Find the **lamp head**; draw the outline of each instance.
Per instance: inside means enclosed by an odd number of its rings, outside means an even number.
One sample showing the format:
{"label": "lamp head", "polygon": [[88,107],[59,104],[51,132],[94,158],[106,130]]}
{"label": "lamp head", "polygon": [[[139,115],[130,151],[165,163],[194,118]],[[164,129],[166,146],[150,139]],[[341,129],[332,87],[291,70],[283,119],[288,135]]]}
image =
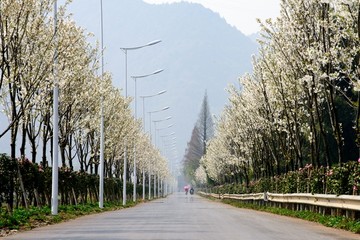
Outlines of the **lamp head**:
{"label": "lamp head", "polygon": [[163,71],[164,71],[164,69],[160,69],[155,71],[152,73],[152,75],[160,73]]}
{"label": "lamp head", "polygon": [[147,46],[151,46],[161,42],[161,40],[155,40],[153,41],[148,43]]}
{"label": "lamp head", "polygon": [[166,90],[162,90],[164,91],[160,91],[159,93],[156,94],[159,95],[166,93]]}

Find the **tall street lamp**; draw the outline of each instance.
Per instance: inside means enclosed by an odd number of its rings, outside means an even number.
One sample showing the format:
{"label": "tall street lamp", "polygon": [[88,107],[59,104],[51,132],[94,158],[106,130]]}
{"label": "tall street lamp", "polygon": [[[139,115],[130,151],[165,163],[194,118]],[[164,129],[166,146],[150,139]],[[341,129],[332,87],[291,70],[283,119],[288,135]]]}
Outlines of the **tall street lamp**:
{"label": "tall street lamp", "polygon": [[154,139],[155,147],[157,147],[157,132],[161,130],[167,129],[173,126],[173,124],[166,126],[168,127],[158,128],[160,129],[156,128],[156,124],[159,122],[165,121],[171,119],[171,117],[169,117],[167,118],[162,120],[152,121],[154,122],[155,130],[154,135]]}
{"label": "tall street lamp", "polygon": [[[161,112],[166,110],[170,108],[171,107],[167,106],[163,108],[158,110],[147,112],[149,113],[150,125],[150,140],[152,139],[151,134],[151,114]],[[151,197],[151,164],[149,164],[149,176],[148,174],[149,187],[148,192],[149,190],[148,198],[150,201]],[[155,196],[155,190],[154,192],[154,198]],[[155,179],[154,180],[155,182]]]}
{"label": "tall street lamp", "polygon": [[[163,148],[164,156],[167,156],[169,167],[170,165],[170,172],[173,176],[173,171],[172,167],[173,163],[172,158],[172,151],[176,151],[176,137],[171,138],[171,140],[166,138],[172,135],[172,134],[169,135],[161,136],[163,141]],[[166,191],[168,190],[166,185]],[[165,138],[165,142],[164,140]]]}
{"label": "tall street lamp", "polygon": [[[175,132],[173,132],[171,133],[166,135],[162,135],[160,136],[164,145],[165,145],[164,139],[165,139],[171,136],[175,135]],[[173,137],[172,140],[175,140],[176,138],[177,137]]]}
{"label": "tall street lamp", "polygon": [[[131,75],[131,79],[132,77],[135,83],[135,118],[137,118],[137,79],[142,78],[148,77],[154,75],[161,73],[161,72],[165,70],[162,69],[158,70],[157,70],[149,74],[144,75],[132,76]],[[159,95],[166,92],[167,91],[163,91],[157,94],[155,95]]]}
{"label": "tall street lamp", "polygon": [[[145,75],[131,76],[135,83],[135,119],[137,119],[137,79],[142,78],[148,77],[154,75],[161,73],[164,70],[162,69],[161,69]],[[136,143],[135,141],[134,148],[134,154],[133,173],[134,177],[133,188],[133,201],[136,202],[136,188],[137,180],[136,161]]]}
{"label": "tall street lamp", "polygon": [[[125,47],[119,48],[124,52],[125,58],[125,97],[127,98],[127,75],[127,52],[133,50],[135,50],[150,46],[157,44],[161,42],[161,40],[157,40],[153,41],[143,45],[134,47]],[[123,183],[123,205],[126,205],[126,189],[127,169],[127,154],[126,137],[124,140],[124,164]]]}
{"label": "tall street lamp", "polygon": [[51,211],[52,215],[58,215],[58,101],[59,83],[57,73],[57,0],[55,0],[54,3],[54,40],[55,44],[54,59],[54,68],[53,72],[54,76],[53,104],[53,153],[52,174],[52,184],[51,207]]}
{"label": "tall street lamp", "polygon": [[[143,103],[143,126],[144,132],[146,131],[145,124],[145,99],[148,98],[154,97],[162,94],[166,93],[166,90],[163,90],[155,94],[150,95],[140,96],[141,99],[142,97]],[[143,200],[145,200],[145,169],[143,169]],[[150,172],[149,173],[150,175]]]}
{"label": "tall street lamp", "polygon": [[[104,97],[101,90],[101,120],[100,141],[100,166],[99,187],[99,208],[103,208],[103,203],[104,197],[103,199],[104,191],[104,134]],[[103,50],[104,52],[103,39],[103,9],[102,0],[100,0],[101,10],[101,85],[103,89],[104,64],[104,57]]]}
{"label": "tall street lamp", "polygon": [[145,124],[145,100],[146,98],[150,98],[153,97],[158,96],[167,92],[166,90],[163,90],[155,94],[149,95],[140,96],[141,99],[142,97],[143,107],[143,124],[144,132],[146,131]]}
{"label": "tall street lamp", "polygon": [[127,97],[127,52],[133,50],[135,50],[150,46],[157,44],[161,42],[161,40],[156,40],[154,41],[153,41],[143,45],[134,47],[121,47],[120,49],[124,52],[125,56],[125,97]]}
{"label": "tall street lamp", "polygon": [[[167,117],[167,118],[160,120],[153,121],[155,126],[155,133],[154,137],[155,141],[155,148],[156,146],[156,133],[157,131],[169,128],[173,126],[173,124],[169,125],[166,127],[158,129],[156,127],[156,123],[164,121],[171,119],[171,117]],[[154,173],[154,198],[156,195],[156,176]],[[157,196],[159,196],[160,187],[160,183],[159,174],[158,175],[158,180],[157,178],[158,185]]]}
{"label": "tall street lamp", "polygon": [[168,107],[165,107],[159,110],[147,112],[149,113],[149,124],[150,122],[149,127],[150,127],[149,131],[150,135],[150,139],[152,140],[151,123],[152,123],[151,118],[151,114],[159,112],[164,111],[170,108],[171,107],[166,106]]}

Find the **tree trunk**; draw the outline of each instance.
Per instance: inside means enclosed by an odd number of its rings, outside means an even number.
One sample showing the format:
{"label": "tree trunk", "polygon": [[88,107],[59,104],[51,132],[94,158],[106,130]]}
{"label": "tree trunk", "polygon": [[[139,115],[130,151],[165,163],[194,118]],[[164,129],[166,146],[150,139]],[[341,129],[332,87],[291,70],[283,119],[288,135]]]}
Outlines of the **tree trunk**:
{"label": "tree trunk", "polygon": [[48,166],[47,155],[46,157],[47,151],[47,147],[48,137],[50,130],[50,121],[49,123],[50,116],[47,112],[44,116],[43,121],[43,137],[42,156],[42,165],[44,169]]}
{"label": "tree trunk", "polygon": [[66,144],[65,145],[62,141],[60,144],[60,154],[62,163],[62,167],[64,167],[65,169],[66,165],[66,156],[65,152]]}
{"label": "tree trunk", "polygon": [[73,170],[73,164],[72,149],[72,135],[69,136],[68,151],[68,155],[69,167],[71,170],[72,172]]}
{"label": "tree trunk", "polygon": [[[357,145],[359,149],[359,159],[360,157],[360,92],[358,92],[357,103],[357,108],[356,123],[357,141]],[[358,30],[357,28],[358,36],[358,41],[360,41],[360,5],[358,8],[358,15],[357,24]],[[357,68],[358,74],[357,73],[358,78],[356,79],[360,79],[360,56],[358,60],[358,66]]]}
{"label": "tree trunk", "polygon": [[[16,88],[14,91],[13,86],[13,84],[10,83],[9,86],[10,91],[11,107],[11,120],[13,124],[10,129],[11,133],[10,146],[11,150],[11,161],[16,161],[16,142],[18,127],[17,115],[16,108],[15,96]],[[13,209],[14,197],[14,186],[15,188],[14,181],[15,181],[14,176],[11,176],[10,181],[10,192],[9,190],[10,195],[8,204],[11,211],[11,213]]]}
{"label": "tree trunk", "polygon": [[[26,131],[27,127],[26,126],[26,122],[25,117],[24,117],[23,116],[22,131],[22,140],[20,150],[20,154],[21,158],[25,157],[26,156],[25,152],[26,146]],[[25,113],[24,115],[25,116]]]}
{"label": "tree trunk", "polygon": [[[328,86],[325,88],[325,92],[330,116],[330,120],[332,127],[333,133],[337,144],[338,160],[339,165],[341,166],[343,159],[343,144],[342,135],[335,102],[335,90],[331,81],[330,76],[332,72],[332,68],[331,63],[327,62],[325,66],[325,71],[328,76],[325,83]],[[330,35],[326,27],[322,27],[322,33],[323,49],[324,53],[328,53],[331,48],[330,43]],[[328,24],[330,23],[329,14],[329,7],[330,7],[328,3],[323,3],[323,11],[322,15],[323,21]]]}

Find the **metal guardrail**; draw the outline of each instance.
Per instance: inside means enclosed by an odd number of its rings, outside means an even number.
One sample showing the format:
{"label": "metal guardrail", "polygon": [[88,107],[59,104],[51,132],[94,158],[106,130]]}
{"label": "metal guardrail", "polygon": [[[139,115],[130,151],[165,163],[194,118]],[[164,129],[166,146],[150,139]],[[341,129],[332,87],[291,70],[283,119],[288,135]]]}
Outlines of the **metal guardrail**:
{"label": "metal guardrail", "polygon": [[262,193],[250,194],[209,194],[202,192],[198,193],[216,198],[226,199],[249,200],[261,200],[273,202],[286,203],[294,203],[325,207],[332,208],[336,208],[348,210],[353,210],[360,211],[360,196],[350,195],[342,195],[320,194],[297,193],[291,194]]}
{"label": "metal guardrail", "polygon": [[307,204],[317,206],[346,209],[351,210],[355,210],[360,211],[360,196],[346,195],[341,195],[319,194],[306,194],[302,193],[286,194],[281,194],[267,193],[267,197],[269,201],[287,203],[294,203]]}
{"label": "metal guardrail", "polygon": [[207,193],[199,191],[198,193],[201,195],[203,195],[210,196],[214,198],[225,199],[230,199],[247,200],[264,200],[264,193],[246,194],[225,194]]}
{"label": "metal guardrail", "polygon": [[226,199],[230,199],[247,200],[264,200],[264,193],[257,193],[253,194],[222,194],[221,197]]}

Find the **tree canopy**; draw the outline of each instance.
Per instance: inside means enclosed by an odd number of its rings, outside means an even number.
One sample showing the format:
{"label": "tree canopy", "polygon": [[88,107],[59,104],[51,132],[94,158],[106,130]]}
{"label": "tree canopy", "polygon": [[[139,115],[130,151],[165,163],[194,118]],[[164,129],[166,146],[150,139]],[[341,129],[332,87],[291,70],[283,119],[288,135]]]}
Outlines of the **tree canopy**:
{"label": "tree canopy", "polygon": [[218,184],[237,182],[249,184],[249,180],[269,177],[296,170],[306,165],[330,167],[335,164],[341,164],[358,158],[358,147],[360,128],[359,78],[360,74],[359,62],[360,56],[360,3],[356,0],[281,0],[281,16],[275,20],[270,19],[265,22],[260,22],[262,28],[259,53],[253,60],[253,73],[242,76],[239,80],[241,88],[237,89],[233,86],[229,88],[229,102],[216,125],[215,137],[209,143],[207,153],[200,162],[210,180]]}
{"label": "tree canopy", "polygon": [[184,174],[186,179],[193,184],[197,183],[196,182],[196,172],[200,165],[200,160],[202,156],[206,154],[207,150],[207,144],[209,140],[213,137],[214,133],[214,124],[209,105],[208,100],[207,93],[205,92],[198,118],[198,119],[192,131],[191,138],[187,146],[183,161],[183,166]]}
{"label": "tree canopy", "polygon": [[[59,125],[59,145],[61,160],[61,167],[73,170],[76,162],[82,172],[98,173],[100,141],[100,100],[103,96],[105,131],[105,177],[121,177],[120,172],[124,171],[122,161],[126,142],[128,149],[132,149],[136,145],[142,146],[143,151],[136,152],[138,169],[148,169],[150,165],[157,169],[159,178],[164,179],[170,177],[166,161],[152,144],[148,135],[142,132],[141,122],[133,117],[130,107],[131,98],[126,98],[122,95],[122,91],[113,86],[111,74],[106,72],[103,76],[98,74],[100,54],[99,46],[92,46],[87,40],[92,36],[83,29],[75,24],[66,13],[67,2],[58,9],[56,38],[54,37],[53,0],[40,1],[36,0],[1,0],[0,5],[0,102],[3,111],[8,118],[8,125],[1,129],[0,138],[9,132],[11,136],[11,160],[15,162],[17,158],[25,158],[26,148],[30,146],[32,154],[30,159],[32,163],[40,164],[44,168],[50,165],[52,160],[47,158],[53,150],[52,141],[52,134],[53,124]],[[58,78],[59,86],[59,122],[55,124],[51,121],[53,113],[52,105],[53,97],[54,77]],[[53,75],[55,52],[56,52],[57,75]],[[133,152],[128,150],[128,160],[133,161]],[[20,144],[20,153],[16,150]],[[126,136],[128,141],[122,141]]]}

